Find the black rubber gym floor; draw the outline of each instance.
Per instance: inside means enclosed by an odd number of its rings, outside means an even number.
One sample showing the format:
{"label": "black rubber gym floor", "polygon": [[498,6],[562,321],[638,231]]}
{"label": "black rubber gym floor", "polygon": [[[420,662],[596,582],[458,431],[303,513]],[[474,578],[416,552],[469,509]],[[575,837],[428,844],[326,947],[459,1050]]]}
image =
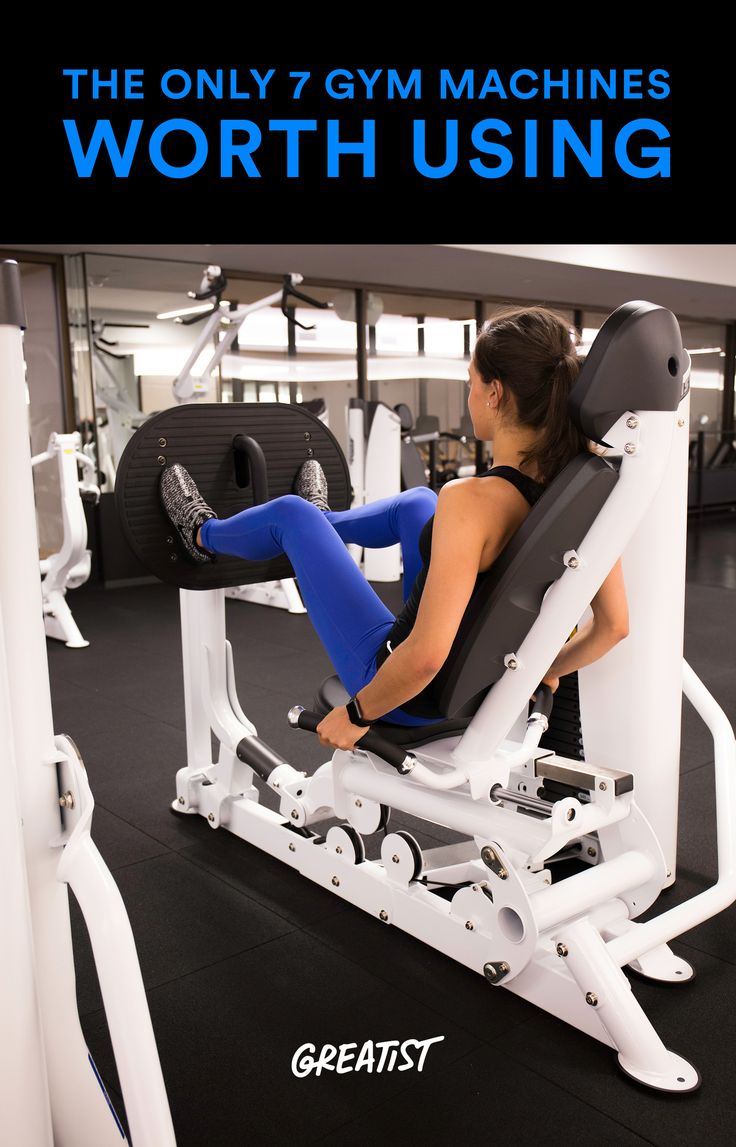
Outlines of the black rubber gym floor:
{"label": "black rubber gym floor", "polygon": [[[297,1143],[441,1145],[464,1138],[506,1144],[568,1144],[575,1139],[608,1144],[732,1144],[736,1119],[736,908],[731,908],[672,946],[698,969],[696,982],[674,990],[631,980],[633,989],[666,1044],[700,1069],[704,1086],[692,1096],[672,1097],[644,1090],[619,1073],[611,1050],[320,888],[224,830],[211,831],[201,817],[181,818],[170,814],[175,772],[186,762],[177,592],[160,584],[105,591],[85,586],[68,599],[90,647],[76,651],[48,642],[55,729],[72,734],[83,755],[96,801],[92,835],[114,874],[130,915],[180,1147]],[[305,617],[230,600],[227,611],[241,703],[263,738],[310,773],[327,755],[313,736],[288,729],[285,712],[295,703],[310,705],[313,686],[332,669]],[[703,522],[690,528],[685,654],[735,725],[736,522]],[[684,705],[678,880],[660,899],[656,912],[713,883],[716,867],[711,740],[691,708]],[[436,1038],[422,1071],[293,1076],[291,1058],[299,1045]],[[121,1116],[123,1107],[95,971],[81,917],[73,905],[79,1008],[89,1047]],[[456,839],[452,833],[394,813],[390,828],[409,827],[423,847]],[[398,586],[377,587],[390,606],[398,603]]]}

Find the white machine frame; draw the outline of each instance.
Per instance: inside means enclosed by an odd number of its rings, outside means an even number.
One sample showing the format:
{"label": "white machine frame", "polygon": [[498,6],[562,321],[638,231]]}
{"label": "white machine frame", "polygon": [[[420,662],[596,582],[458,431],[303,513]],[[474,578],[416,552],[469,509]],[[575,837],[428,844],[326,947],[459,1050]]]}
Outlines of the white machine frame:
{"label": "white machine frame", "polygon": [[95,463],[81,451],[81,437],[78,431],[71,434],[51,433],[46,451],[32,457],[31,463],[34,467],[46,461],[56,459],[58,467],[63,531],[60,551],[41,560],[43,612],[46,635],[51,638],[64,641],[67,646],[73,648],[85,648],[90,644],[82,635],[75,621],[65,597],[67,590],[77,588],[88,580],[91,568],[91,552],[87,547],[87,529],[81,493],[91,494],[98,502],[100,495],[99,487],[86,477],[79,479],[78,466],[82,466],[84,472],[95,474]]}
{"label": "white machine frame", "polygon": [[[188,763],[177,773],[176,811],[200,815],[288,864],[324,888],[430,945],[617,1050],[620,1067],[642,1083],[670,1092],[688,1092],[700,1084],[697,1070],[665,1046],[637,1002],[621,969],[625,964],[654,980],[678,985],[692,977],[692,969],[669,949],[668,942],[726,907],[736,898],[736,743],[728,719],[682,657],[684,608],[688,409],[687,393],[676,412],[627,411],[605,435],[621,462],[618,482],[577,551],[559,555],[565,571],[549,590],[525,641],[504,659],[507,666],[462,735],[424,745],[407,755],[403,777],[368,750],[338,751],[310,777],[283,761],[260,775],[281,798],[278,814],[259,805],[252,764],[260,751],[255,731],[237,699],[231,648],[225,633],[224,591],[181,592]],[[526,726],[527,701],[615,562],[622,555],[632,631],[607,657],[579,673],[586,762],[569,760],[538,749],[544,720]],[[716,886],[645,923],[635,922],[674,878],[678,797],[681,700],[683,691],[713,734],[717,797],[719,877]],[[468,839],[424,853],[406,832],[385,835],[380,862],[366,861],[361,836],[383,827],[387,807],[454,829]],[[573,844],[590,867],[553,884],[549,864]],[[533,795],[544,776],[574,785],[578,793],[552,803]],[[460,885],[449,902],[430,890],[441,883]],[[320,822],[335,816],[346,822],[319,835]],[[211,732],[220,744],[214,761]]]}
{"label": "white machine frame", "polygon": [[117,1147],[126,1137],[86,1046],[77,1009],[68,891],[71,887],[82,911],[90,937],[134,1147],[175,1147],[175,1138],[134,941],[121,895],[90,834],[94,802],[80,754],[69,736],[54,736],[46,648],[40,608],[41,596],[21,332],[22,320],[18,265],[9,260],[0,267],[0,353],[3,417],[0,421],[0,505],[3,520],[13,523],[12,561],[0,561],[0,784],[7,809],[0,839],[0,893],[4,928],[0,1005],[3,1032],[0,1044],[0,1142],[39,1147]]}

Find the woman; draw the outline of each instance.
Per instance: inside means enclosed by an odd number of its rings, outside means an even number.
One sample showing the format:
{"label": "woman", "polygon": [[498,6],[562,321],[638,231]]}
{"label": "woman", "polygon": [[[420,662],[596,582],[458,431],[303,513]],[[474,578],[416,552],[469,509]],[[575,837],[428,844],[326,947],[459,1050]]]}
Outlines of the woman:
{"label": "woman", "polygon": [[[304,463],[295,487],[296,492],[220,521],[205,503],[188,473],[178,464],[164,471],[161,482],[162,503],[193,560],[208,561],[217,553],[264,561],[285,552],[292,563],[310,619],[351,698],[349,705],[333,709],[317,728],[322,744],[350,749],[379,718],[398,724],[420,726],[441,720],[430,686],[448,655],[479,575],[489,569],[550,481],[588,444],[568,415],[568,397],[581,366],[567,320],[544,307],[513,309],[486,322],[477,339],[470,365],[468,406],[476,438],[493,442],[494,466],[485,475],[448,482],[439,497],[424,487],[345,512],[329,511],[325,478],[317,462]],[[628,614],[620,561],[612,570],[591,603],[593,618],[561,650],[543,680],[555,690],[561,677],[600,658],[628,633]],[[361,575],[344,546],[348,541],[373,548],[401,543],[404,565],[404,608],[396,619]]]}

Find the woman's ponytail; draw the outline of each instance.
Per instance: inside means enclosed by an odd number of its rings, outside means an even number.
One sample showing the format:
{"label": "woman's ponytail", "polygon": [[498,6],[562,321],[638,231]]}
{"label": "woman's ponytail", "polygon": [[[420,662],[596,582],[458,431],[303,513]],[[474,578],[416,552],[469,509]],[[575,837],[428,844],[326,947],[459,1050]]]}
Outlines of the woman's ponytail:
{"label": "woman's ponytail", "polygon": [[485,383],[499,377],[505,390],[514,395],[518,424],[540,430],[534,446],[523,455],[522,464],[528,470],[536,473],[543,484],[551,481],[574,456],[589,449],[588,441],[570,417],[568,399],[582,366],[568,321],[556,313],[541,307],[531,307],[508,312],[487,321],[478,337],[473,354],[474,365]]}

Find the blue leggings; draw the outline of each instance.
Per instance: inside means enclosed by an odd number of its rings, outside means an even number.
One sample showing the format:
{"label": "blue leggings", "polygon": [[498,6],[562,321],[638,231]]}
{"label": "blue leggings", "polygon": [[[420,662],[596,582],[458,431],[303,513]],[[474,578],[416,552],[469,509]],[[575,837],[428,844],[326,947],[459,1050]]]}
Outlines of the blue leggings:
{"label": "blue leggings", "polygon": [[[376,672],[376,657],[396,619],[362,575],[344,543],[354,543],[371,548],[384,548],[400,542],[404,564],[403,593],[405,601],[422,564],[418,546],[420,530],[436,510],[437,494],[421,486],[389,498],[341,512],[324,512],[297,495],[286,495],[223,519],[208,519],[201,528],[201,543],[210,551],[256,561],[268,560],[285,553],[293,566],[308,615],[345,688],[352,696],[370,681]],[[385,715],[385,719],[401,725],[425,725],[442,718],[417,718],[398,708]]]}

